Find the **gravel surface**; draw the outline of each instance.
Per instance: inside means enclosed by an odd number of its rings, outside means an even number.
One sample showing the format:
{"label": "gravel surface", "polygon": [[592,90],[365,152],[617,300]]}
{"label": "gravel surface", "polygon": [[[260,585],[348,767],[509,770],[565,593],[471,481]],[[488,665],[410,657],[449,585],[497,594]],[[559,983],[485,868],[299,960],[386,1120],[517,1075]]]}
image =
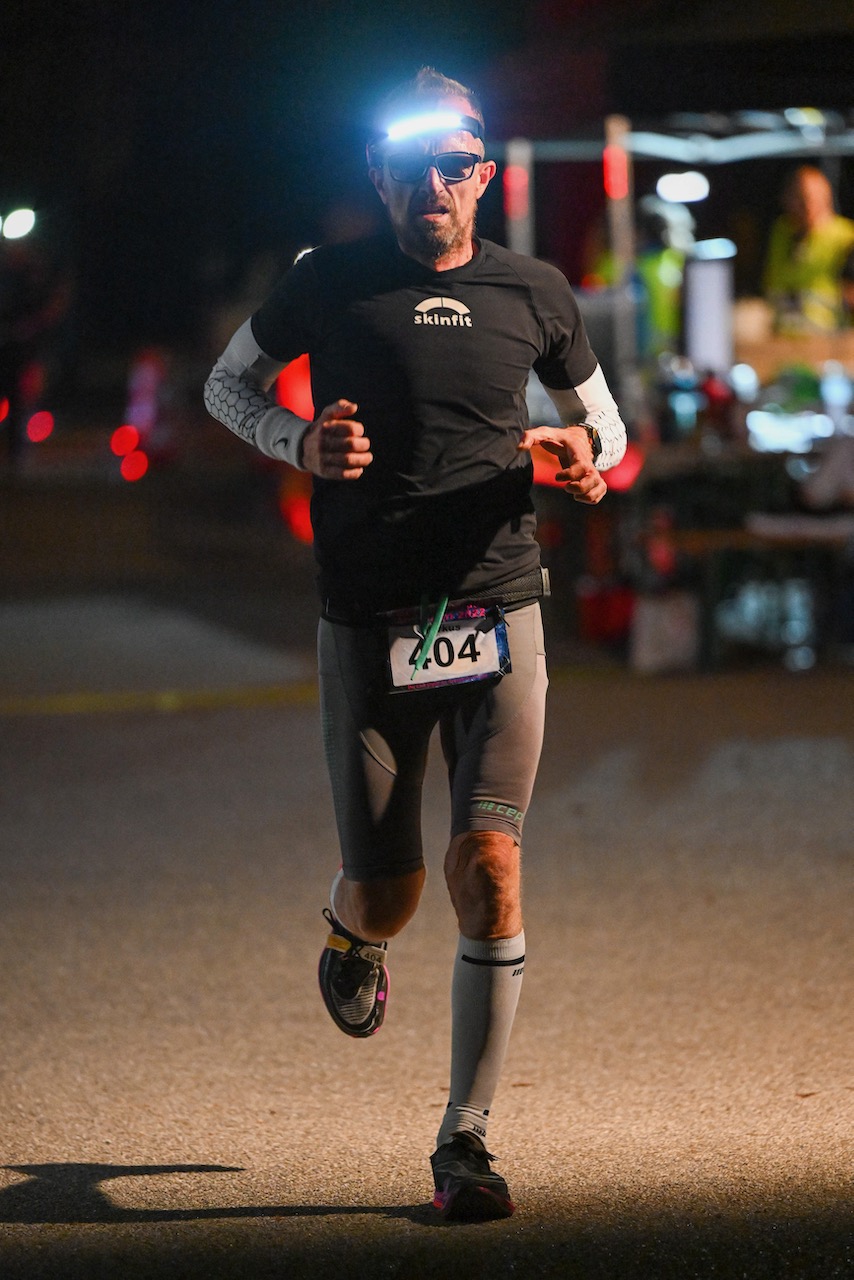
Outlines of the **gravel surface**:
{"label": "gravel surface", "polygon": [[[0,717],[0,950],[5,978],[0,1006],[0,1277],[20,1277],[480,1277],[678,1278],[854,1278],[854,858],[854,674],[838,669],[791,676],[772,668],[704,677],[640,678],[618,669],[554,672],[543,767],[526,830],[526,924],[530,965],[489,1139],[519,1207],[509,1222],[449,1227],[429,1210],[429,1161],[447,1090],[448,993],[456,931],[440,876],[448,815],[439,760],[426,781],[424,833],[430,873],[421,912],[391,948],[391,1008],[382,1033],[366,1042],[347,1041],[328,1020],[314,987],[324,900],[337,859],[314,698],[303,677],[312,655],[262,646],[210,624],[120,601],[122,651],[137,690],[152,691],[161,642],[169,648],[168,687],[219,689],[212,705],[79,702],[62,714],[38,693],[119,691],[116,650],[103,640],[104,600],[81,601],[64,640],[49,607],[28,617],[38,662],[24,662],[26,703]],[[8,664],[28,619],[0,612],[1,693],[14,692]],[[68,652],[85,653],[86,627],[102,630],[97,667],[68,667]]]}

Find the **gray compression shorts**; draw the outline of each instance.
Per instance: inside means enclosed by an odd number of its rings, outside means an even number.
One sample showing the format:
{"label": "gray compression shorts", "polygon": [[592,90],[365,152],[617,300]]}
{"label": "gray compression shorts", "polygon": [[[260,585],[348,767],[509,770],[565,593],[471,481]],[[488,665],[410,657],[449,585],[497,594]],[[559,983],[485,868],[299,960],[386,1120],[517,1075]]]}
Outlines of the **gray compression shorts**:
{"label": "gray compression shorts", "polygon": [[505,614],[512,670],[499,679],[403,693],[388,693],[386,636],[384,630],[320,621],[318,639],[322,727],[345,875],[358,881],[409,873],[422,867],[421,796],[430,736],[438,723],[449,776],[452,836],[479,829],[507,832],[519,843],[524,815],[530,801],[542,746],[547,678],[540,607],[536,602]]}

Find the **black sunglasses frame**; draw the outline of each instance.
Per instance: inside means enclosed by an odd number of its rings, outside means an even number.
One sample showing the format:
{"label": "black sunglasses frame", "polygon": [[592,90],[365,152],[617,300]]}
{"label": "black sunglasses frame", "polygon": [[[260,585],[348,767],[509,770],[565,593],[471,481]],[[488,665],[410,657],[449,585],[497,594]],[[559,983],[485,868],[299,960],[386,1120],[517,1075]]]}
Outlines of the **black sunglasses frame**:
{"label": "black sunglasses frame", "polygon": [[[412,155],[404,157],[388,156],[386,160],[391,177],[396,182],[413,185],[421,181],[431,167],[435,167],[443,182],[450,185],[469,180],[473,175],[476,164],[481,162],[482,158],[475,153],[460,151],[450,151],[433,155],[427,154]],[[458,158],[465,157],[470,162],[469,171],[462,178],[444,173],[440,162],[450,157]],[[405,176],[397,176],[402,166],[411,165]],[[415,173],[416,160],[421,166],[420,171]]]}

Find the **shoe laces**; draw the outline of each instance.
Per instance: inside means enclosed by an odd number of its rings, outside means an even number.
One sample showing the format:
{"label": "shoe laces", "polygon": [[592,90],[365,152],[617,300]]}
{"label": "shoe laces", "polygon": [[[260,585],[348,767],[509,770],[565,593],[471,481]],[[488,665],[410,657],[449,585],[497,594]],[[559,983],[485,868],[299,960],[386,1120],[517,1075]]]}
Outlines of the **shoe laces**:
{"label": "shoe laces", "polygon": [[358,955],[352,951],[342,956],[339,969],[333,981],[334,989],[341,998],[347,1000],[354,999],[372,976],[378,971],[378,965]]}
{"label": "shoe laces", "polygon": [[467,1155],[471,1156],[484,1161],[487,1169],[489,1168],[489,1163],[496,1160],[496,1156],[487,1151],[482,1141],[474,1134],[467,1131],[462,1131],[451,1136],[449,1145],[457,1145],[463,1149]]}
{"label": "shoe laces", "polygon": [[379,964],[363,956],[359,952],[360,940],[343,927],[327,908],[322,912],[336,933],[350,943],[350,949],[340,955],[338,970],[332,981],[332,986],[339,998],[346,1001],[355,999],[368,981],[378,973]]}

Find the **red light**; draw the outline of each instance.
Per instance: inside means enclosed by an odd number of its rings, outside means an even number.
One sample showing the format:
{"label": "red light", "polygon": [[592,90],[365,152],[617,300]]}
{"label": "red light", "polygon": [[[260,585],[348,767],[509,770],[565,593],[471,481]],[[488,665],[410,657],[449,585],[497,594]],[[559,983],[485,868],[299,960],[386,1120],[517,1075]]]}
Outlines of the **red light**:
{"label": "red light", "polygon": [[287,408],[292,412],[309,421],[314,421],[315,415],[311,387],[309,355],[302,355],[287,365],[278,376],[276,386],[278,403]]}
{"label": "red light", "polygon": [[4,397],[0,399],[0,422],[4,421],[8,416],[10,408],[10,403],[8,398]]}
{"label": "red light", "polygon": [[310,515],[310,500],[307,495],[298,493],[290,493],[282,496],[280,503],[280,511],[287,526],[294,538],[303,543],[311,544],[313,540],[313,532]]}
{"label": "red light", "polygon": [[[616,492],[624,492],[631,488],[641,471],[645,460],[644,451],[634,442],[629,441],[623,459],[617,465],[603,472],[607,487]],[[556,472],[561,469],[557,457],[537,444],[531,451],[534,468],[534,483],[541,486],[563,488],[565,483],[555,480]]]}
{"label": "red light", "polygon": [[503,199],[505,215],[509,220],[518,220],[526,217],[529,212],[529,178],[528,171],[521,165],[509,165],[504,169],[503,180]]}
{"label": "red light", "polygon": [[578,618],[581,638],[588,642],[597,643],[601,642],[610,643],[624,639],[629,633],[636,604],[636,596],[632,589],[624,585],[601,582],[592,577],[580,579],[577,588]]}
{"label": "red light", "polygon": [[53,415],[47,411],[39,411],[30,418],[26,426],[26,436],[31,443],[41,443],[53,433],[55,422]]}
{"label": "red light", "polygon": [[138,446],[140,439],[140,433],[134,425],[124,424],[113,431],[110,441],[110,448],[117,457],[124,457],[133,452]]}
{"label": "red light", "polygon": [[627,198],[629,194],[629,180],[628,157],[626,151],[616,145],[610,144],[604,148],[603,155],[604,185],[606,194],[610,199],[617,200]]}
{"label": "red light", "polygon": [[148,456],[141,450],[133,450],[122,459],[120,470],[122,477],[127,481],[132,482],[137,481],[145,475],[149,466]]}
{"label": "red light", "polygon": [[631,488],[643,468],[645,457],[643,450],[635,443],[630,441],[627,445],[624,456],[618,464],[604,473],[605,478],[608,488],[616,492],[624,492]]}
{"label": "red light", "polygon": [[564,485],[555,479],[555,475],[560,466],[558,458],[540,445],[535,445],[531,451],[534,471],[534,484],[563,489]]}

